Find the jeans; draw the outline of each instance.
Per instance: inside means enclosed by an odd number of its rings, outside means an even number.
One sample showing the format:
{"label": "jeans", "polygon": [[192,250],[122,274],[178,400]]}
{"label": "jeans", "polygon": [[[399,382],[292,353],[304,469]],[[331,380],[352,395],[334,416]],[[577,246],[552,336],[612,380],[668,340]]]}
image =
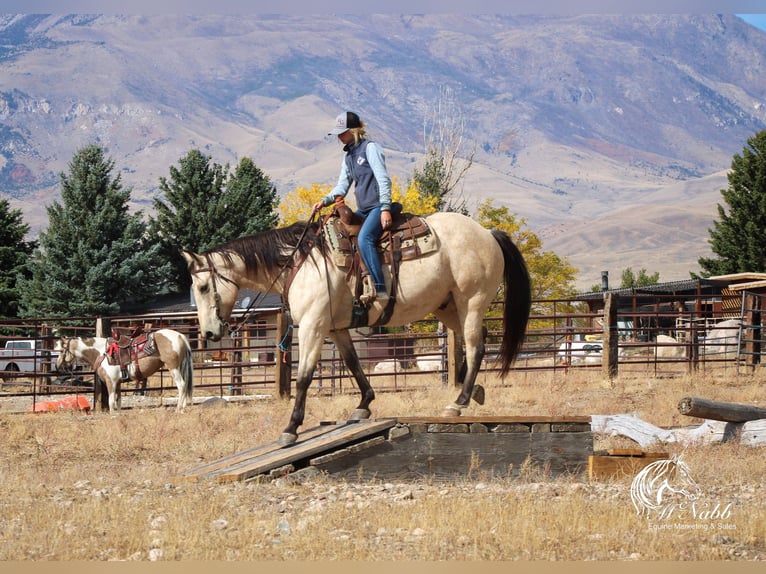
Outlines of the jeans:
{"label": "jeans", "polygon": [[[385,292],[386,288],[383,274],[381,261],[376,248],[376,243],[383,231],[380,219],[381,210],[379,206],[365,213],[358,211],[356,213],[365,219],[358,236],[359,249],[362,258],[373,280],[376,291],[381,292]],[[392,217],[400,213],[403,207],[400,203],[391,203],[390,210]]]}

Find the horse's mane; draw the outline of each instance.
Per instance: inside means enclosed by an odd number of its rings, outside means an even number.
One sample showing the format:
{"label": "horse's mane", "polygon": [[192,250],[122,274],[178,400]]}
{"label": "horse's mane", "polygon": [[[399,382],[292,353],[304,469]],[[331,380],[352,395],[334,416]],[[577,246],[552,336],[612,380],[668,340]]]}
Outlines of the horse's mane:
{"label": "horse's mane", "polygon": [[313,247],[318,246],[321,252],[325,252],[322,234],[318,233],[319,227],[318,223],[314,222],[299,221],[288,226],[265,231],[233,240],[205,251],[202,255],[215,254],[220,255],[228,265],[232,264],[232,255],[239,256],[244,262],[248,272],[255,272],[260,267],[267,271],[272,271],[291,264],[293,255],[298,254],[302,257],[307,257]]}

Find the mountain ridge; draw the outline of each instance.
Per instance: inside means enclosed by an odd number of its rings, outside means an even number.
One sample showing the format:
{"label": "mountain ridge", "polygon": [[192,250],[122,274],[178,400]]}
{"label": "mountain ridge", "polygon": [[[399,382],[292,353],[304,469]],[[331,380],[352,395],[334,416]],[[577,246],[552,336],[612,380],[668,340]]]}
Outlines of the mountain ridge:
{"label": "mountain ridge", "polygon": [[371,135],[384,146],[391,173],[404,181],[422,160],[424,120],[445,86],[453,90],[465,123],[465,139],[477,149],[462,190],[470,209],[488,197],[524,219],[543,241],[543,247],[569,259],[580,271],[577,283],[583,288],[599,282],[600,270],[611,269],[613,277],[626,267],[660,272],[662,280],[674,280],[697,270],[696,258],[710,253],[707,238],[733,154],[740,153],[748,137],[766,127],[765,34],[732,15],[585,15],[561,16],[372,15],[264,16],[86,15],[0,16],[0,195],[22,210],[35,233],[46,224],[44,205],[57,198],[58,177],[78,147],[91,143],[102,144],[132,193],[134,208],[149,211],[159,180],[190,148],[198,148],[223,165],[248,155],[276,184],[280,195],[312,183],[335,183],[342,155],[339,146],[325,135],[335,115],[343,109],[355,109],[368,124]]}

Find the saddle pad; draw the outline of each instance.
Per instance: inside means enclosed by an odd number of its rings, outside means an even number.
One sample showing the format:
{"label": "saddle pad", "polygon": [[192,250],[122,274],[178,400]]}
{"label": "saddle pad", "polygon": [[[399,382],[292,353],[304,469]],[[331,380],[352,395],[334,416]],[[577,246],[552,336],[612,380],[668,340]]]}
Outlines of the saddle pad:
{"label": "saddle pad", "polygon": [[[389,234],[384,234],[383,238],[378,245],[378,250],[383,253],[385,262],[390,265],[390,236],[393,235],[399,238],[402,256],[401,261],[414,259],[438,249],[437,239],[424,219],[410,214],[403,214],[407,219]],[[353,262],[354,250],[346,227],[339,217],[330,217],[323,227],[326,240],[330,248],[330,252],[333,263],[340,268],[350,268]]]}

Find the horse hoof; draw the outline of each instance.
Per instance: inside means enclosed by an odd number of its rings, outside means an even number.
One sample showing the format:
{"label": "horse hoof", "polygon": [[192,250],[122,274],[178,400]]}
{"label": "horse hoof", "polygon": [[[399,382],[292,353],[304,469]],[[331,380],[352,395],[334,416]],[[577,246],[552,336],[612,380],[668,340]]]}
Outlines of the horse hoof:
{"label": "horse hoof", "polygon": [[481,385],[475,385],[472,395],[472,399],[479,405],[483,405],[485,401],[485,388]]}
{"label": "horse hoof", "polygon": [[461,416],[462,411],[460,407],[456,405],[449,405],[443,409],[441,417],[457,417]]}
{"label": "horse hoof", "polygon": [[351,416],[349,420],[365,420],[371,418],[371,411],[368,409],[355,409]]}
{"label": "horse hoof", "polygon": [[293,445],[297,440],[297,434],[295,434],[284,432],[278,440],[278,446],[285,447]]}

